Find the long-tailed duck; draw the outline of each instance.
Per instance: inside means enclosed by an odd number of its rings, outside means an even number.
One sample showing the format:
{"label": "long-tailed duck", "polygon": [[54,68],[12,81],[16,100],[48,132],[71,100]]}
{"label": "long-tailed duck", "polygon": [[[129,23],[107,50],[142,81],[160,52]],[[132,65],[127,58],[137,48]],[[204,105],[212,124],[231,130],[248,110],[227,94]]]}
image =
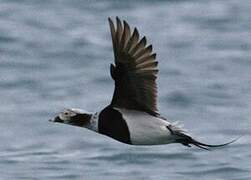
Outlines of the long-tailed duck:
{"label": "long-tailed duck", "polygon": [[110,64],[110,74],[115,83],[115,89],[111,103],[100,112],[93,113],[89,113],[79,109],[66,109],[54,118],[53,122],[63,123],[86,128],[101,134],[106,135],[114,139],[127,144],[136,145],[156,145],[174,143],[180,143],[186,146],[194,145],[201,148],[206,149],[214,147],[224,146],[233,142],[233,141],[224,144],[212,145],[202,143],[194,139],[180,127],[169,122],[159,114],[157,107],[157,89],[156,80],[158,71],[156,58],[156,54],[152,52],[152,45],[147,45],[146,37],[140,38],[137,28],[134,28],[132,34],[130,27],[126,21],[121,22],[117,16],[116,21],[116,29],[112,20],[108,17],[110,28],[115,60],[115,64]]}

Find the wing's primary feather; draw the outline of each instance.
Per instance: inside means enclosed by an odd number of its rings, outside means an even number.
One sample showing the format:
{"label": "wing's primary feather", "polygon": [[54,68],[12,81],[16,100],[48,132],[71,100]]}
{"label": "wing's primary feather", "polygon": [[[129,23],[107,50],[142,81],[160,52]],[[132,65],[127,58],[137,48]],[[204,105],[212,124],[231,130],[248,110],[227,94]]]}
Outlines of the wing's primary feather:
{"label": "wing's primary feather", "polygon": [[115,65],[111,64],[110,71],[111,75],[115,82],[115,88],[111,105],[115,107],[125,108],[139,110],[147,112],[156,115],[158,114],[157,103],[157,87],[156,80],[158,71],[156,58],[156,54],[152,52],[152,45],[147,46],[147,42],[146,37],[140,38],[137,28],[134,28],[132,35],[131,33],[130,27],[126,21],[123,21],[123,26],[118,16],[116,19],[116,29],[113,22],[110,18],[108,18],[111,32],[114,53],[115,61]]}

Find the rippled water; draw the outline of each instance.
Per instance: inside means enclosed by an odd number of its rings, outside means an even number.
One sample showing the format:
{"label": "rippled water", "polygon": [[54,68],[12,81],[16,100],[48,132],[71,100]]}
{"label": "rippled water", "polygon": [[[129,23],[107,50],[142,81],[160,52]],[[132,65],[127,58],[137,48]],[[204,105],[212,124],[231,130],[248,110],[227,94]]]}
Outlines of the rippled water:
{"label": "rippled water", "polygon": [[[0,179],[126,179],[162,180],[166,179],[185,180],[189,179],[222,180],[251,180],[251,145],[250,141],[251,113],[251,6],[250,0],[221,0],[199,1],[195,0],[165,1],[86,1],[75,0],[35,1],[0,0],[0,128]],[[113,60],[110,34],[107,20],[108,16],[125,18],[132,26],[137,26],[141,33],[147,36],[149,42],[153,44],[158,56],[160,72],[158,80],[159,88],[159,108],[162,114],[173,121],[179,120],[199,140],[209,143],[222,143],[236,137],[243,136],[240,140],[230,146],[209,152],[194,148],[189,148],[178,145],[170,145],[147,147],[138,147],[125,145],[84,129],[63,125],[49,123],[48,120],[64,107],[78,107],[93,111],[99,110],[110,102],[113,90],[113,83],[109,75],[109,65]]]}

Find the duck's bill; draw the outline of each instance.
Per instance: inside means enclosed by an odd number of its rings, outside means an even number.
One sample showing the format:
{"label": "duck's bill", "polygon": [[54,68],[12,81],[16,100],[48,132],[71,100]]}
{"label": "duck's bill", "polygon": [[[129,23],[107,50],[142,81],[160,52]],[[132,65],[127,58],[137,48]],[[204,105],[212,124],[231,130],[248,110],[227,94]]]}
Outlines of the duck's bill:
{"label": "duck's bill", "polygon": [[57,115],[54,119],[49,119],[49,122],[54,122],[63,123],[63,119],[62,121]]}

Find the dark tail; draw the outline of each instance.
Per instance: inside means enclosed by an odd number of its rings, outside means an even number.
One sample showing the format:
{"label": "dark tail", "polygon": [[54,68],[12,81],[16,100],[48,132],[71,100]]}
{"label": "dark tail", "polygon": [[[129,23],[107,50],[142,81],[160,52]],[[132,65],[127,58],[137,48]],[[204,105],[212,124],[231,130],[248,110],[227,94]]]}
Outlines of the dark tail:
{"label": "dark tail", "polygon": [[197,146],[198,147],[202,149],[209,150],[211,149],[209,148],[222,147],[228,145],[232,143],[233,143],[239,139],[240,138],[237,138],[229,142],[222,144],[213,145],[209,144],[202,143],[194,139],[188,135],[187,135],[183,133],[179,132],[174,134],[178,137],[177,138],[176,142],[179,143],[180,143],[186,146],[191,147],[191,145]]}

